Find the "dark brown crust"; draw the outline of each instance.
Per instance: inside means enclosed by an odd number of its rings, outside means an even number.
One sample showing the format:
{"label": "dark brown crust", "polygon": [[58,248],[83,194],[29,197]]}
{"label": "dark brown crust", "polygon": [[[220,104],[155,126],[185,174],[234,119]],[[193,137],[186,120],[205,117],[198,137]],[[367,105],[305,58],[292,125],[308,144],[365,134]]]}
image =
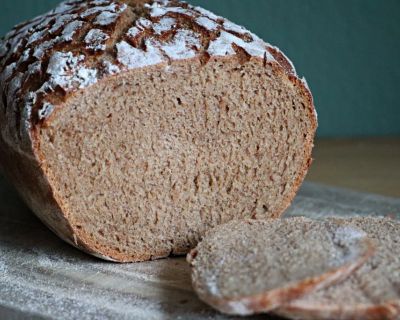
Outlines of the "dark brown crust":
{"label": "dark brown crust", "polygon": [[[72,229],[67,220],[61,212],[50,186],[40,166],[38,161],[34,156],[33,149],[30,154],[24,153],[11,146],[3,140],[2,135],[0,135],[0,162],[3,169],[3,173],[14,185],[30,208],[35,211],[36,215],[58,235],[68,242],[73,243],[74,241]],[[4,116],[0,114],[0,122],[4,124]]]}
{"label": "dark brown crust", "polygon": [[[100,69],[96,62],[100,52],[91,49],[86,46],[84,42],[84,38],[91,29],[99,29],[110,36],[110,39],[118,35],[118,31],[123,25],[132,23],[135,18],[131,10],[126,10],[112,23],[106,26],[95,25],[96,15],[91,15],[84,17],[80,17],[67,22],[78,21],[84,24],[73,36],[71,40],[58,42],[45,51],[42,58],[38,59],[33,57],[33,52],[41,45],[48,41],[52,41],[61,35],[64,25],[53,33],[47,32],[41,37],[29,44],[28,39],[37,32],[44,31],[48,31],[56,25],[56,13],[50,12],[42,16],[15,27],[13,31],[16,34],[9,36],[8,40],[17,39],[23,27],[28,24],[38,19],[39,23],[42,19],[48,23],[40,27],[32,27],[20,40],[21,45],[17,48],[16,52],[8,56],[0,57],[0,76],[6,67],[16,62],[18,66],[8,77],[0,80],[4,81],[0,84],[0,91],[3,102],[2,109],[4,112],[12,106],[8,105],[6,97],[10,93],[9,88],[11,82],[19,72],[23,75],[20,89],[15,95],[14,117],[13,121],[8,120],[7,125],[9,132],[16,131],[16,137],[8,137],[12,142],[19,143],[18,138],[23,141],[19,135],[20,128],[23,124],[22,116],[24,104],[24,98],[28,92],[33,92],[39,88],[48,81],[49,77],[45,71],[49,63],[51,55],[56,52],[69,52],[85,55],[88,65]],[[29,120],[33,126],[40,126],[44,124],[37,116],[37,112],[43,101],[48,101],[57,105],[61,104],[67,100],[72,90],[66,90],[60,87],[51,90],[47,89],[38,95],[37,100],[33,105],[31,118]],[[84,11],[95,6],[88,1],[78,1],[73,3],[70,10],[64,14],[74,14],[79,15]],[[28,74],[28,67],[35,62],[41,62],[40,70],[36,70],[33,74]],[[18,63],[19,59],[23,56],[24,52],[29,52],[29,58],[21,63]],[[108,1],[121,7],[122,1]],[[18,147],[30,149],[29,145],[22,144]],[[113,45],[109,39],[106,43],[108,47]]]}
{"label": "dark brown crust", "polygon": [[287,57],[277,48],[275,47],[269,46],[267,49],[269,52],[276,60],[285,70],[288,74],[296,75],[296,71],[294,68],[294,67]]}
{"label": "dark brown crust", "polygon": [[[41,154],[38,137],[41,127],[47,124],[43,121],[38,121],[34,117],[29,120],[31,126],[20,137],[20,127],[22,120],[22,101],[20,101],[19,112],[12,113],[12,119],[6,118],[7,101],[0,103],[0,126],[3,131],[0,138],[0,163],[9,178],[15,185],[27,203],[41,220],[45,223],[64,240],[82,250],[102,258],[122,262],[140,261],[165,257],[172,253],[164,251],[151,255],[147,253],[139,253],[134,257],[125,255],[109,248],[95,245],[82,231],[73,228],[62,199],[57,197],[48,180],[48,170],[45,159]],[[289,62],[283,55],[279,55],[278,62],[272,62],[257,58],[261,64],[270,63],[276,72],[289,79],[307,101],[307,108],[312,125],[309,129],[309,133],[307,137],[307,146],[304,151],[304,160],[303,169],[299,173],[292,191],[283,201],[281,207],[272,214],[273,217],[279,217],[292,201],[306,174],[311,163],[311,156],[317,123],[311,92],[301,80],[295,76]],[[55,91],[47,97],[58,107],[62,107],[77,91],[69,92]],[[135,19],[130,13],[120,20],[121,26],[113,25],[109,27],[118,39],[122,38],[122,31],[131,26]],[[187,27],[195,28],[204,35],[205,46],[216,35],[201,28],[195,24],[190,22],[187,17],[178,16]],[[200,52],[195,59],[205,63],[211,59],[226,59],[241,62],[236,55],[225,57],[208,57],[204,60],[205,52]],[[38,88],[47,80],[42,74],[38,79],[22,87],[25,93],[33,87]],[[83,45],[78,39],[74,43],[63,49],[82,51]],[[187,248],[175,248],[174,254],[187,254]],[[4,94],[9,83],[7,81],[0,83],[1,93]],[[11,58],[14,62],[22,55],[22,49]],[[92,52],[93,56],[91,62],[94,66],[98,61],[98,56]],[[137,4],[136,1],[126,1],[129,5]],[[4,66],[4,60],[0,59],[1,70]],[[98,81],[106,81],[112,76],[108,76]],[[26,72],[24,65],[17,70]],[[57,49],[46,53],[46,57]],[[274,56],[278,57],[279,51],[275,52]],[[186,60],[189,64],[191,60]],[[47,121],[51,121],[50,117]]]}
{"label": "dark brown crust", "polygon": [[[368,241],[368,250],[358,259],[350,263],[335,270],[332,270],[320,276],[312,278],[306,279],[290,286],[283,288],[276,289],[271,291],[253,296],[247,297],[227,299],[218,299],[205,295],[199,296],[203,301],[224,313],[232,315],[238,315],[237,309],[235,311],[235,305],[248,311],[248,313],[239,315],[249,315],[253,314],[270,312],[289,302],[299,298],[311,292],[324,288],[341,281],[347,278],[360,267],[376,252],[372,242]],[[187,260],[190,264],[194,261],[197,254],[196,248],[188,254]],[[194,288],[197,293],[201,292],[196,281],[192,282]],[[282,313],[282,315],[293,315],[289,313]]]}
{"label": "dark brown crust", "polygon": [[314,141],[318,125],[314,103],[313,97],[310,91],[303,81],[299,80],[296,76],[289,75],[289,79],[295,86],[299,88],[303,95],[309,103],[308,108],[310,118],[312,122],[312,126],[307,137],[307,147],[304,151],[304,162],[302,171],[300,171],[296,180],[292,191],[282,203],[281,208],[277,210],[276,216],[279,217],[289,207],[297,193],[306,176],[311,165],[313,161],[312,156],[312,152],[314,145]]}

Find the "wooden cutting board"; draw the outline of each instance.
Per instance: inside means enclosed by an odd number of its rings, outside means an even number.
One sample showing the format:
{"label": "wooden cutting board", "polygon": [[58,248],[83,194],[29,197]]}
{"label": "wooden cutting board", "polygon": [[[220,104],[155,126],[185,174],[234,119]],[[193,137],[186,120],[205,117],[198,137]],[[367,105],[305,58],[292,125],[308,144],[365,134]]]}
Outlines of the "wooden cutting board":
{"label": "wooden cutting board", "polygon": [[[184,258],[173,258],[145,263],[120,265],[101,261],[86,255],[61,241],[42,225],[22,202],[10,186],[0,177],[0,319],[149,319],[236,319],[218,314],[199,301],[191,288],[189,269]],[[400,200],[308,183],[305,183],[286,216],[303,215],[316,218],[331,215],[382,215],[400,218]],[[262,316],[249,319],[274,319]]]}

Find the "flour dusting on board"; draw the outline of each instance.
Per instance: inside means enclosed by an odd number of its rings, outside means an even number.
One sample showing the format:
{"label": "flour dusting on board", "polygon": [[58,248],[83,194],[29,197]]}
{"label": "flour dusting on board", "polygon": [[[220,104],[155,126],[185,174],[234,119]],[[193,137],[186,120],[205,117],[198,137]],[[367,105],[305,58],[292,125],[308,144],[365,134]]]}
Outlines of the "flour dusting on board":
{"label": "flour dusting on board", "polygon": [[164,44],[159,43],[161,48],[169,58],[178,60],[181,59],[187,59],[195,57],[197,53],[201,46],[200,37],[199,35],[191,31],[187,30],[179,30],[172,41]]}
{"label": "flour dusting on board", "polygon": [[106,26],[115,23],[119,16],[120,16],[119,13],[118,13],[106,11],[101,13],[98,15],[95,21],[95,24],[102,26]]}
{"label": "flour dusting on board", "polygon": [[40,120],[46,119],[47,118],[51,115],[55,108],[53,104],[47,102],[46,101],[40,109],[39,108],[38,115]]}
{"label": "flour dusting on board", "polygon": [[156,34],[162,34],[163,32],[170,31],[175,26],[177,22],[174,18],[169,17],[165,17],[161,19],[160,20],[153,28]]}
{"label": "flour dusting on board", "polygon": [[80,17],[84,18],[93,15],[97,14],[98,15],[105,12],[113,14],[118,14],[126,10],[128,5],[115,2],[116,3],[112,3],[107,6],[96,6],[88,9],[82,13],[81,12]]}
{"label": "flour dusting on board", "polygon": [[190,9],[186,9],[181,7],[172,7],[168,6],[169,2],[170,1],[155,1],[154,3],[150,4],[145,4],[145,7],[149,8],[151,17],[158,17],[163,16],[169,13],[174,13],[183,14],[188,16],[192,16],[194,14],[193,13]]}
{"label": "flour dusting on board", "polygon": [[[189,269],[184,260],[177,260],[171,264],[171,260],[157,261],[148,263],[124,265],[104,262],[86,256],[55,238],[34,219],[26,219],[22,210],[17,216],[12,212],[15,223],[7,224],[8,215],[0,217],[0,234],[8,243],[7,229],[16,227],[21,234],[10,245],[0,244],[0,306],[15,310],[20,310],[25,319],[31,315],[39,315],[45,318],[85,319],[162,319],[167,313],[174,319],[179,317],[190,318],[201,305],[190,288]],[[164,273],[173,271],[180,276],[172,280]],[[205,309],[201,312],[206,316],[212,315],[213,311]],[[21,250],[19,246],[22,241],[28,249]],[[176,300],[183,301],[189,299],[187,304],[179,304]],[[30,243],[34,237],[35,247]],[[28,225],[27,221],[32,221],[33,225]],[[1,247],[5,245],[6,251]],[[169,290],[169,295],[164,294]],[[9,267],[4,262],[8,263]]]}
{"label": "flour dusting on board", "polygon": [[232,55],[236,52],[235,51],[232,45],[235,44],[240,47],[244,49],[249,54],[253,56],[263,57],[267,55],[268,60],[275,60],[266,50],[266,46],[264,42],[259,39],[255,39],[251,42],[246,42],[242,39],[230,33],[222,30],[220,36],[216,40],[212,41],[207,52],[211,55],[221,56]]}
{"label": "flour dusting on board", "polygon": [[68,24],[67,24],[62,33],[62,39],[63,37],[65,41],[72,41],[76,32],[82,27],[84,23],[81,21],[80,21],[76,20],[78,21],[73,21]]}
{"label": "flour dusting on board", "polygon": [[85,55],[79,55],[77,56],[70,52],[55,52],[50,59],[46,73],[50,75],[50,79],[47,84],[49,88],[54,89],[58,87],[64,88],[68,90],[76,86],[79,88],[83,88],[95,83],[97,80],[97,69],[89,69],[84,65]]}
{"label": "flour dusting on board", "polygon": [[0,278],[3,277],[7,276],[5,274],[7,271],[7,267],[5,263],[5,262],[0,260]]}
{"label": "flour dusting on board", "polygon": [[118,66],[114,64],[109,61],[105,60],[103,63],[104,70],[106,74],[111,75],[117,74],[121,72],[121,70]]}

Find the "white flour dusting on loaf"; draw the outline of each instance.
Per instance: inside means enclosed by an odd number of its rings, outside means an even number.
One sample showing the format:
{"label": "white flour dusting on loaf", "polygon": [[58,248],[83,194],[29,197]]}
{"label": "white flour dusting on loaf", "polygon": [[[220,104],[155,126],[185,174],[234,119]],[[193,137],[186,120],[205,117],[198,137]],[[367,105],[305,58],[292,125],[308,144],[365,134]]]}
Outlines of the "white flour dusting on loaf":
{"label": "white flour dusting on loaf", "polygon": [[104,51],[106,48],[106,41],[111,37],[99,29],[93,29],[89,31],[84,40],[88,49],[91,49],[95,51]]}
{"label": "white flour dusting on loaf", "polygon": [[234,33],[245,34],[249,32],[243,27],[235,24],[227,20],[225,20],[223,24],[224,29],[227,31],[231,31],[236,32]]}
{"label": "white flour dusting on loaf", "polygon": [[124,66],[129,69],[138,68],[153,65],[163,62],[164,58],[162,54],[159,49],[154,46],[148,39],[146,42],[147,47],[147,51],[142,50],[134,47],[123,41],[117,44],[117,50],[118,54],[117,56],[118,62]]}
{"label": "white flour dusting on loaf", "polygon": [[5,279],[5,274],[7,270],[7,266],[6,266],[5,262],[0,260],[0,278],[4,277]]}
{"label": "white flour dusting on loaf", "polygon": [[127,31],[126,35],[129,37],[134,38],[140,34],[143,30],[142,28],[136,27],[132,27]]}
{"label": "white flour dusting on loaf", "polygon": [[148,19],[145,18],[141,18],[137,20],[136,25],[142,29],[151,28],[151,27],[153,24],[153,22]]}

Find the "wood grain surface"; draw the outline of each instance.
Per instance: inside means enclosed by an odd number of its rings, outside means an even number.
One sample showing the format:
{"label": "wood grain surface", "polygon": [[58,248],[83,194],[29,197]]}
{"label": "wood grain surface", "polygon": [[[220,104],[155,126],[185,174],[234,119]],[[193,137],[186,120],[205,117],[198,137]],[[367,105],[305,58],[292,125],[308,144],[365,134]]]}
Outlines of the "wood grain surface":
{"label": "wood grain surface", "polygon": [[[216,319],[235,319],[215,312],[198,300],[191,287],[189,267],[183,258],[173,258],[144,263],[119,265],[98,260],[82,253],[60,240],[41,224],[22,202],[11,187],[0,177],[0,319],[137,319],[141,320],[162,319]],[[304,215],[316,218],[332,215],[383,215],[400,218],[400,199],[389,198],[361,193],[309,183],[305,183],[286,215]],[[248,319],[278,319],[264,315]]]}
{"label": "wood grain surface", "polygon": [[315,145],[314,156],[315,160],[306,180],[332,185],[339,186],[361,191],[396,197],[400,197],[400,138],[366,138],[362,139],[322,139],[316,141]]}

